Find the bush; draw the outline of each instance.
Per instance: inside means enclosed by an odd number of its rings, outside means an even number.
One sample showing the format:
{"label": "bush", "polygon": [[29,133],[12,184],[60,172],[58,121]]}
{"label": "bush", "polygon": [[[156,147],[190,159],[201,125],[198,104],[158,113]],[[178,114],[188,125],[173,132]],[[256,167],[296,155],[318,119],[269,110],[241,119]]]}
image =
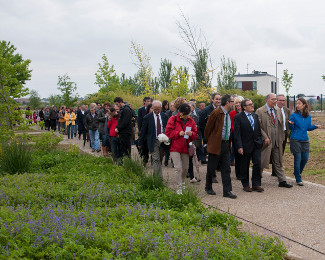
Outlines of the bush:
{"label": "bush", "polygon": [[9,173],[9,174],[22,173],[26,172],[29,170],[31,161],[31,151],[30,147],[27,143],[18,141],[17,139],[12,139],[7,143],[2,143],[1,148],[1,166],[3,171]]}
{"label": "bush", "polygon": [[43,151],[48,151],[55,150],[57,146],[64,138],[61,136],[56,136],[54,132],[52,131],[50,132],[42,133],[36,140],[35,144],[35,148],[38,150]]}

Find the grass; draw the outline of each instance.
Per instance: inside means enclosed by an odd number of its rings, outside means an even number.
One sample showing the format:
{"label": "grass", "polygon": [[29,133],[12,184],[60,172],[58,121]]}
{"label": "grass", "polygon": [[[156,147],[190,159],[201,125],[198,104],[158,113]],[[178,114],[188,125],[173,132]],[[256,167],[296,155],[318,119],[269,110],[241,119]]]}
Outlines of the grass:
{"label": "grass", "polygon": [[277,239],[247,234],[239,230],[240,223],[231,216],[204,208],[200,200],[192,190],[186,190],[182,196],[167,188],[162,180],[146,173],[139,163],[126,159],[123,166],[116,165],[109,159],[74,153],[73,149],[69,152],[61,151],[47,152],[33,152],[29,174],[0,176],[0,259],[16,258],[33,259],[55,258],[66,259],[231,259],[282,259],[286,251],[282,242]]}

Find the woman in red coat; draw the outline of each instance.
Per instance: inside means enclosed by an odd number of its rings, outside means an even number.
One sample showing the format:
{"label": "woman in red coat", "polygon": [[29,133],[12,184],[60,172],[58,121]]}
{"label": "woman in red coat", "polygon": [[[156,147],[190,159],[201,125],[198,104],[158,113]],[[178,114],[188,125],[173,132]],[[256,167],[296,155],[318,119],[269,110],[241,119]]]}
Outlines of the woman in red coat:
{"label": "woman in red coat", "polygon": [[193,141],[197,138],[197,129],[194,120],[189,116],[191,109],[189,105],[185,103],[179,107],[179,113],[175,116],[170,117],[165,130],[165,134],[172,140],[170,150],[170,155],[174,163],[175,172],[177,179],[177,194],[181,194],[185,186],[185,180],[189,165],[189,159],[188,144]]}

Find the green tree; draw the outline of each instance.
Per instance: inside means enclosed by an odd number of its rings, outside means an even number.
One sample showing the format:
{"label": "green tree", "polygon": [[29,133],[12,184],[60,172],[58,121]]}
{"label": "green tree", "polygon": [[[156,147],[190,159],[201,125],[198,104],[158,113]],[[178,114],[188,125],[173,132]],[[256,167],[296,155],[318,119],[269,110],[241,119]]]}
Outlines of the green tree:
{"label": "green tree", "polygon": [[152,96],[154,92],[153,86],[149,83],[153,83],[153,75],[152,68],[150,64],[150,62],[151,58],[143,51],[143,47],[133,41],[131,41],[131,46],[130,53],[135,57],[135,61],[134,63],[138,68],[138,72],[137,76],[139,77],[139,81],[143,89],[143,91],[141,94],[145,95]]}
{"label": "green tree", "polygon": [[293,74],[289,74],[287,69],[286,68],[283,72],[282,81],[283,86],[285,87],[286,95],[289,96],[289,91],[292,86],[292,82]]}
{"label": "green tree", "polygon": [[22,121],[22,111],[17,109],[19,105],[15,100],[15,98],[20,98],[28,94],[28,88],[24,86],[26,81],[31,78],[31,71],[29,68],[29,64],[32,62],[28,59],[24,60],[21,54],[16,53],[16,48],[9,42],[4,41],[0,41],[0,134],[7,134],[6,132],[9,130],[13,130],[13,126],[18,123]]}
{"label": "green tree", "polygon": [[211,84],[209,75],[208,70],[208,54],[206,49],[201,49],[198,51],[198,55],[195,60],[192,61],[194,69],[195,77],[195,81],[193,87],[193,91],[197,91],[199,89],[203,87],[209,87]]}
{"label": "green tree", "polygon": [[30,93],[29,101],[29,105],[31,108],[32,109],[36,108],[40,108],[42,104],[42,103],[39,93],[35,90],[31,90]]}
{"label": "green tree", "polygon": [[219,90],[224,89],[228,90],[233,89],[237,89],[237,84],[234,77],[237,71],[237,66],[235,61],[229,58],[226,60],[224,56],[221,58],[221,62],[220,71],[218,74],[217,79],[218,88]]}
{"label": "green tree", "polygon": [[71,81],[70,77],[66,74],[62,76],[58,76],[58,84],[57,82],[58,88],[62,93],[61,97],[62,103],[67,107],[73,107],[77,101],[78,100],[78,96],[75,92],[77,89],[76,83],[72,81]]}
{"label": "green tree", "polygon": [[62,99],[60,95],[56,95],[52,94],[48,97],[48,101],[50,106],[54,106],[58,108],[63,104],[63,103]]}
{"label": "green tree", "polygon": [[172,78],[173,74],[172,69],[172,62],[169,60],[165,59],[161,61],[159,73],[159,81],[160,87],[162,91],[166,91],[167,89],[171,87]]}
{"label": "green tree", "polygon": [[181,67],[178,68],[174,67],[174,74],[172,77],[171,88],[169,88],[166,93],[174,98],[176,98],[182,96],[186,96],[189,90],[188,87],[189,77],[188,70],[185,66],[185,68]]}
{"label": "green tree", "polygon": [[113,64],[111,67],[109,64],[107,56],[103,53],[102,59],[102,63],[98,63],[99,68],[95,74],[96,79],[95,84],[99,86],[99,92],[106,93],[110,91],[114,91],[120,87],[119,80],[118,75],[117,77]]}
{"label": "green tree", "polygon": [[325,82],[325,75],[322,75],[322,78]]}

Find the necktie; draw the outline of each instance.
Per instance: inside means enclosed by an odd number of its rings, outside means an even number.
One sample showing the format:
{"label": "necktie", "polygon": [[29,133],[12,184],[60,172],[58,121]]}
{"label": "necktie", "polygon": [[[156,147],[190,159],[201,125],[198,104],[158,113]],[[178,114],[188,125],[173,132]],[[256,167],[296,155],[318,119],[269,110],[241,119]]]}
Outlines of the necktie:
{"label": "necktie", "polygon": [[225,140],[228,140],[228,113],[226,113],[226,135]]}
{"label": "necktie", "polygon": [[249,117],[248,118],[250,122],[251,126],[253,129],[254,131],[254,123],[252,114],[248,114]]}
{"label": "necktie", "polygon": [[274,125],[275,123],[275,119],[273,113],[273,108],[270,109],[271,113],[271,115]]}
{"label": "necktie", "polygon": [[157,138],[160,133],[161,135],[161,126],[160,122],[159,115],[157,115]]}

